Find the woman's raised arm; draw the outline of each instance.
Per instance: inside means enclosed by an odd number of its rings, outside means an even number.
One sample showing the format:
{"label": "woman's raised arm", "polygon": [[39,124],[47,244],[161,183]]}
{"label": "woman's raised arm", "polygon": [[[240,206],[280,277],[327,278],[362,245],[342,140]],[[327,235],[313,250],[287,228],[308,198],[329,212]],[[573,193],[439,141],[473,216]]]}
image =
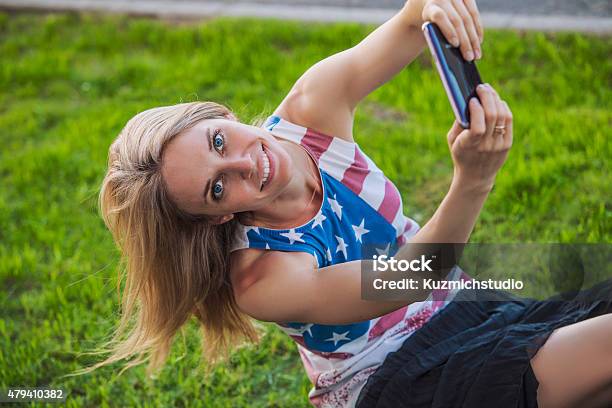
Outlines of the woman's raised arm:
{"label": "woman's raised arm", "polygon": [[431,21],[436,23],[451,42],[459,45],[465,58],[470,60],[481,55],[480,43],[483,37],[483,31],[478,10],[474,0],[408,0],[400,11],[390,19],[376,29],[358,44],[353,47],[321,60],[310,68],[298,79],[286,101],[293,105],[293,111],[298,111],[310,126],[330,134],[351,138],[349,126],[346,121],[352,122],[352,114],[359,102],[377,88],[388,81],[418,56],[425,46],[425,42],[421,27],[423,21]]}
{"label": "woman's raised arm", "polygon": [[[361,286],[361,267],[372,272],[372,260],[352,261],[318,269],[301,258],[279,252],[266,251],[264,254],[241,266],[242,271],[232,276],[248,276],[250,280],[244,284],[233,282],[237,303],[244,312],[260,320],[281,322],[285,321],[327,324],[345,324],[378,317],[413,302],[425,300],[430,292],[422,288],[409,292],[406,300],[393,302],[375,302],[362,299]],[[471,128],[463,130],[456,122],[448,135],[448,144],[455,167],[453,182],[449,191],[434,215],[408,243],[463,243],[467,242],[484,203],[493,185],[497,173],[505,161],[512,143],[512,115],[507,105],[490,86],[480,86],[477,90],[481,103],[474,97],[470,103]],[[418,246],[404,245],[394,257],[398,260],[412,260],[420,255]],[[422,272],[414,273],[414,279],[426,277],[436,279],[444,276],[435,270],[425,276]],[[379,275],[383,279],[387,277],[384,271]]]}

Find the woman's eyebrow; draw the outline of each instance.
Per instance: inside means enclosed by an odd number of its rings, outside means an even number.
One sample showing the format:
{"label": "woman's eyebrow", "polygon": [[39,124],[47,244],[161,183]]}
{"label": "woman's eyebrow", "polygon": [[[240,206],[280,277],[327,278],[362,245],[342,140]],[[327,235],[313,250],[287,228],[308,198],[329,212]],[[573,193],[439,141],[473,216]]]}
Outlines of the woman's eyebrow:
{"label": "woman's eyebrow", "polygon": [[[211,179],[208,179],[203,191],[203,197],[206,204],[208,204],[208,196],[211,183]],[[209,151],[212,152],[211,134],[209,126],[207,129],[206,127],[206,137],[208,145]]]}
{"label": "woman's eyebrow", "polygon": [[203,195],[204,200],[207,205],[208,203],[208,192],[210,187],[211,181],[210,179],[209,179],[206,184],[204,188]]}

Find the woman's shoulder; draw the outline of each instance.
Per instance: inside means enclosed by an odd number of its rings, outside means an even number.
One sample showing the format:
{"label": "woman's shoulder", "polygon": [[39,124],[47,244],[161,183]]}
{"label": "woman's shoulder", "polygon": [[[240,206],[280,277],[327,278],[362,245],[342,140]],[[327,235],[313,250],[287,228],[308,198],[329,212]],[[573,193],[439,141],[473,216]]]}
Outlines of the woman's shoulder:
{"label": "woman's shoulder", "polygon": [[230,278],[233,287],[237,294],[244,292],[249,287],[258,280],[264,277],[265,272],[275,267],[282,268],[286,268],[293,264],[302,266],[309,263],[313,263],[313,269],[318,267],[313,262],[313,258],[311,254],[303,252],[290,252],[252,248],[245,248],[233,251],[230,253]]}
{"label": "woman's shoulder", "polygon": [[353,132],[353,125],[354,117],[353,112],[347,111],[322,111],[320,104],[311,96],[306,92],[301,91],[299,87],[294,87],[287,95],[275,110],[272,115],[280,117],[290,122],[319,132],[331,136],[336,137],[349,142],[354,143]]}

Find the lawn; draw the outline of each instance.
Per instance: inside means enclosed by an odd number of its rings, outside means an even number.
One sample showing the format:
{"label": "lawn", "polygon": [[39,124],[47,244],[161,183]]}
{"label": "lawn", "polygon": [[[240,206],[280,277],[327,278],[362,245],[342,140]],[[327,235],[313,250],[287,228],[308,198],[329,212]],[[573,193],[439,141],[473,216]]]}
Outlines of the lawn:
{"label": "lawn", "polygon": [[[295,345],[271,324],[260,346],[239,349],[227,364],[218,366],[208,379],[198,370],[199,340],[193,321],[177,339],[167,365],[153,380],[146,380],[142,366],[117,377],[118,364],[81,377],[59,377],[95,360],[77,353],[90,350],[110,334],[117,320],[116,268],[119,255],[96,210],[98,188],[103,177],[108,147],[128,119],[138,112],[151,107],[195,100],[212,100],[229,105],[244,122],[271,113],[300,74],[321,58],[354,45],[375,27],[355,24],[320,24],[239,19],[215,19],[196,24],[179,24],[136,18],[62,14],[12,15],[0,13],[0,310],[0,386],[63,387],[68,393],[67,406],[307,406],[308,379],[302,370]],[[612,105],[612,39],[568,33],[552,34],[487,31],[480,68],[483,78],[495,86],[513,109],[515,120],[514,146],[472,235],[472,242],[507,243],[539,242],[594,243],[612,241],[610,176]],[[429,56],[424,54],[389,83],[368,97],[356,113],[355,139],[402,192],[406,214],[425,224],[445,194],[453,171],[445,137],[453,115]]]}

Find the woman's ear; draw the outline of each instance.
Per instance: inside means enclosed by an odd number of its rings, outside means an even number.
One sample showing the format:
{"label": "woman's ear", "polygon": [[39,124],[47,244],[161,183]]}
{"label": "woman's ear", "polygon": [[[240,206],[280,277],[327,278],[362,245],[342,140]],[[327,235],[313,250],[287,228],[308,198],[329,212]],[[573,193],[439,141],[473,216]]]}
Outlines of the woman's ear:
{"label": "woman's ear", "polygon": [[234,218],[234,214],[230,214],[228,215],[218,216],[214,216],[210,218],[210,223],[214,224],[215,225],[220,225],[225,223],[229,221]]}

